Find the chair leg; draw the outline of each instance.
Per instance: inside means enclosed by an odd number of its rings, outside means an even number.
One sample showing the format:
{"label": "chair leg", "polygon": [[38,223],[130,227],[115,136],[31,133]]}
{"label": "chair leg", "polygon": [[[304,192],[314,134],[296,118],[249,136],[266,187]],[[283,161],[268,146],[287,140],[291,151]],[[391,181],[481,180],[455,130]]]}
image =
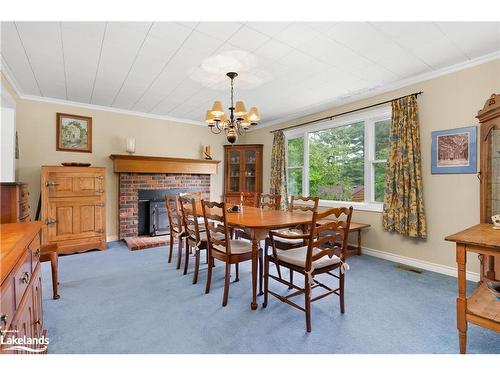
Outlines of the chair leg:
{"label": "chair leg", "polygon": [[[271,246],[269,238],[266,238],[265,241],[265,245],[264,254],[267,255],[268,253],[268,247]],[[281,270],[279,264],[275,264],[277,271],[278,276],[281,280],[282,277],[281,274]]]}
{"label": "chair leg", "polygon": [[265,254],[264,263],[264,297],[263,308],[267,307],[268,300],[268,296],[269,272],[269,259],[268,254]]}
{"label": "chair leg", "polygon": [[[293,270],[290,270],[290,276],[289,278],[290,284],[293,284]],[[289,289],[292,289],[291,285],[290,287],[289,285]]]}
{"label": "chair leg", "polygon": [[195,284],[197,283],[199,270],[200,264],[200,250],[198,249],[196,250],[195,251],[195,264],[193,278],[193,284]]}
{"label": "chair leg", "polygon": [[173,250],[174,240],[172,234],[170,235],[169,248],[168,263],[171,263],[172,261]]}
{"label": "chair leg", "polygon": [[345,284],[344,277],[344,273],[343,273],[339,271],[339,285],[340,309],[341,313],[343,314],[345,310],[344,299],[344,282]]}
{"label": "chair leg", "polygon": [[311,332],[311,299],[310,295],[311,291],[311,287],[309,281],[307,273],[305,276],[305,292],[304,294],[305,298],[305,302],[306,326],[307,332]]}
{"label": "chair leg", "polygon": [[229,290],[230,280],[230,263],[226,263],[225,277],[225,281],[223,297],[223,301],[222,306],[226,306],[227,304]]}
{"label": "chair leg", "polygon": [[[208,268],[207,275],[206,288],[205,292],[207,295],[210,291],[211,281],[212,274],[212,270],[214,263],[214,259],[209,255]],[[208,253],[208,250],[207,251]]]}
{"label": "chair leg", "polygon": [[190,251],[190,247],[187,242],[187,238],[186,237],[186,242],[185,247],[186,245],[185,254],[185,261],[183,275],[186,275],[187,273],[189,261]]}
{"label": "chair leg", "polygon": [[236,263],[235,266],[235,270],[236,276],[234,282],[238,282],[239,280],[239,263]]}
{"label": "chair leg", "polygon": [[263,295],[263,269],[264,263],[263,254],[264,254],[262,249],[260,247],[259,252],[259,291],[259,295]]}
{"label": "chair leg", "polygon": [[178,251],[177,264],[176,269],[180,269],[181,265],[182,251],[182,245],[183,243],[182,238],[179,238],[178,241]]}
{"label": "chair leg", "polygon": [[206,256],[206,262],[208,265],[209,261],[209,254],[208,247],[205,252]]}
{"label": "chair leg", "polygon": [[53,299],[56,300],[60,298],[58,291],[58,253],[54,252],[50,254],[51,272],[52,276],[53,294]]}

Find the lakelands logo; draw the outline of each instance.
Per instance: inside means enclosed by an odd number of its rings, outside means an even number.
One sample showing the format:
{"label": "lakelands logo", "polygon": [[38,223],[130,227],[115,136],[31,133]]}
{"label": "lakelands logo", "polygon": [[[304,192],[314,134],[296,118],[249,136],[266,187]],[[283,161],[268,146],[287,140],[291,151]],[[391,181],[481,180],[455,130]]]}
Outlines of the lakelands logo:
{"label": "lakelands logo", "polygon": [[[23,351],[31,353],[41,353],[46,351],[49,343],[49,339],[43,335],[39,337],[34,338],[25,336],[19,337],[17,336],[18,330],[7,330],[2,332],[6,335],[0,335],[0,344],[2,347],[2,351]],[[13,333],[15,335],[9,335],[9,333]]]}

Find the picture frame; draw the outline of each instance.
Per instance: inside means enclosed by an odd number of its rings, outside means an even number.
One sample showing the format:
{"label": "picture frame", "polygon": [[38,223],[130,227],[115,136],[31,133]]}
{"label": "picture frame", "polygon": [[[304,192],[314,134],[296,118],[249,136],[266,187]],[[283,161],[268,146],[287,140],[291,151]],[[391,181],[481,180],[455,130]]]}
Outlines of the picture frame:
{"label": "picture frame", "polygon": [[81,152],[92,153],[92,117],[83,116],[64,113],[56,113],[56,151]]}
{"label": "picture frame", "polygon": [[432,132],[432,141],[431,174],[458,174],[477,173],[477,129],[474,125],[470,127],[466,127]]}

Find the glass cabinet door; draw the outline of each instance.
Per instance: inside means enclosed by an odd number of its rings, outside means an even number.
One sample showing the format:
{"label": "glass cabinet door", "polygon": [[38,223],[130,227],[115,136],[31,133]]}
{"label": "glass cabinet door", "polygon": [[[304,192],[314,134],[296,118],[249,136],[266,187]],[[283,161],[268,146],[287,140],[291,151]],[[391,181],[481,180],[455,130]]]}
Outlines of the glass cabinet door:
{"label": "glass cabinet door", "polygon": [[490,148],[490,159],[489,161],[491,174],[488,177],[488,184],[489,192],[488,197],[491,201],[486,205],[489,209],[488,216],[500,214],[500,129],[493,128],[491,132],[489,148]]}
{"label": "glass cabinet door", "polygon": [[256,192],[256,183],[257,173],[256,168],[257,158],[257,154],[255,150],[246,150],[244,153],[244,165],[245,169],[244,173],[245,185],[245,192]]}
{"label": "glass cabinet door", "polygon": [[229,152],[229,192],[241,192],[240,181],[240,150],[233,150]]}

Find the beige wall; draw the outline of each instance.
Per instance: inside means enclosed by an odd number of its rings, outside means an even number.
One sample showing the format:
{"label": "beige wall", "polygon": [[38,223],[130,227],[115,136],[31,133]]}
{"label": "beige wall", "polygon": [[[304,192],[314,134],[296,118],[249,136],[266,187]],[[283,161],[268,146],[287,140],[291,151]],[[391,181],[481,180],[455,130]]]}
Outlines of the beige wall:
{"label": "beige wall", "polygon": [[[136,155],[144,155],[201,158],[202,144],[211,144],[214,159],[223,160],[223,137],[210,134],[207,128],[197,125],[185,124],[106,111],[20,99],[17,103],[17,128],[19,140],[20,156],[17,165],[18,180],[29,183],[31,198],[30,204],[34,216],[40,189],[40,166],[45,165],[59,165],[64,161],[88,162],[95,166],[103,166],[107,168],[107,231],[108,239],[115,239],[118,234],[118,215],[117,211],[118,191],[118,175],[114,173],[109,155],[115,153],[125,154],[125,137],[136,137]],[[93,153],[62,152],[56,150],[56,112],[76,114],[93,117]],[[211,177],[211,199],[220,199],[222,192],[222,184],[223,166],[221,162],[218,169],[218,174]]]}
{"label": "beige wall", "polygon": [[[406,239],[399,235],[383,232],[381,213],[361,211],[355,211],[353,220],[371,224],[372,228],[365,233],[362,246],[403,256],[447,266],[455,267],[454,245],[442,239],[447,235],[479,222],[479,182],[475,174],[431,175],[431,131],[477,125],[476,113],[484,104],[487,98],[494,92],[500,92],[500,59],[490,62],[396,90],[364,100],[352,103],[313,115],[301,118],[274,126],[253,131],[245,138],[247,143],[264,143],[264,192],[269,190],[270,163],[272,143],[272,135],[268,131],[275,129],[334,114],[419,91],[425,91],[418,99],[420,118],[425,206],[428,226],[428,239],[424,241]],[[479,266],[474,256],[470,270],[477,272]]]}

